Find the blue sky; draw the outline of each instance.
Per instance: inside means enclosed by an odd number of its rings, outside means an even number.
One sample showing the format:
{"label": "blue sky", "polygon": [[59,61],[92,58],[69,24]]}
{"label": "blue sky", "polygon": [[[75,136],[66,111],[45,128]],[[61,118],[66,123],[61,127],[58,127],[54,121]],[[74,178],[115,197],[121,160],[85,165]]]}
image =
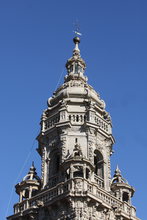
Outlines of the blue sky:
{"label": "blue sky", "polygon": [[101,97],[106,102],[107,110],[111,115],[113,123],[113,134],[116,140],[114,147],[115,152],[111,158],[112,164],[112,174],[118,163],[123,175],[136,190],[133,200],[133,205],[137,206],[137,215],[143,220],[147,219],[146,207],[147,201],[146,187],[147,177],[146,169],[147,143],[146,127],[147,123],[147,52],[147,2],[144,0],[102,0],[78,0],[72,1],[66,0],[58,1],[46,0],[42,1],[36,0],[0,0],[0,89],[1,111],[0,117],[1,157],[0,163],[1,171],[1,185],[0,192],[1,196],[0,219],[5,219],[5,216],[13,213],[13,204],[17,202],[18,198],[15,192],[14,185],[19,182],[28,171],[33,159],[40,175],[40,158],[36,151],[37,143],[35,140],[40,128],[39,124],[42,111],[46,108],[46,102],[58,85],[59,79],[63,70],[64,72],[59,83],[61,84],[66,73],[64,68],[66,60],[72,55],[73,44],[72,40],[73,36],[73,23],[78,19],[80,23],[82,35],[80,47],[82,56],[85,60],[87,64],[86,74],[89,79],[89,83],[100,93]]}

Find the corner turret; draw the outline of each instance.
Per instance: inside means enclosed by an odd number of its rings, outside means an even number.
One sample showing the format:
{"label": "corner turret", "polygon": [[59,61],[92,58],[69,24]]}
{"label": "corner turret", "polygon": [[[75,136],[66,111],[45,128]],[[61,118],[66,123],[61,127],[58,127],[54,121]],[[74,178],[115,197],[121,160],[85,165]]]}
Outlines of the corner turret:
{"label": "corner turret", "polygon": [[27,175],[23,178],[22,182],[18,183],[15,187],[16,188],[16,192],[19,196],[20,199],[19,200],[21,203],[24,199],[28,199],[36,195],[39,190],[40,190],[41,186],[41,181],[39,177],[37,176],[36,169],[34,166],[34,163],[32,163],[32,166],[31,166],[29,171]]}
{"label": "corner turret", "polygon": [[133,195],[135,191],[135,189],[131,186],[128,184],[127,180],[126,180],[122,177],[120,169],[119,169],[117,165],[117,168],[116,168],[114,176],[112,180],[111,189],[116,197],[122,201],[124,202],[131,203],[131,198]]}

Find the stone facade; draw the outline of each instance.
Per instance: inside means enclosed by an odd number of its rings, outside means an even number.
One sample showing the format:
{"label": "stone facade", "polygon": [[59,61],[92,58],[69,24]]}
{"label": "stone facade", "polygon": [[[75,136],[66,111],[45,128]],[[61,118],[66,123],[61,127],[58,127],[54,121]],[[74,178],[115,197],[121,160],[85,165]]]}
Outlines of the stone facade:
{"label": "stone facade", "polygon": [[66,62],[67,74],[65,77],[64,82],[54,93],[52,97],[48,99],[48,107],[43,113],[41,119],[41,131],[37,138],[39,144],[37,149],[43,163],[41,168],[42,174],[40,179],[37,175],[33,164],[28,174],[22,181],[16,185],[16,191],[20,197],[20,202],[14,205],[14,214],[6,219],[10,220],[28,220],[32,219],[37,220],[128,220],[138,220],[135,207],[131,203],[131,198],[134,194],[134,190],[122,176],[118,166],[115,172],[114,176],[111,180],[111,174],[110,157],[113,152],[112,147],[114,143],[114,139],[112,135],[112,124],[110,115],[105,109],[105,102],[101,99],[99,95],[87,82],[87,78],[84,74],[86,66],[85,62],[81,57],[79,47],[80,39],[77,37],[74,38],[75,47],[73,51],[73,56]]}

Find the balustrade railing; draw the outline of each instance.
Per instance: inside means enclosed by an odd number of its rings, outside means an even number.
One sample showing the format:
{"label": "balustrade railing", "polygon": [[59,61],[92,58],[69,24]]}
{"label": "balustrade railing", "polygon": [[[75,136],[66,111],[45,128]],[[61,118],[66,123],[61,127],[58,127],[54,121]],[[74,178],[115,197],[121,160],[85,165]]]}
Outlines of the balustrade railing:
{"label": "balustrade railing", "polygon": [[42,127],[44,131],[45,131],[53,127],[56,123],[66,121],[70,121],[72,125],[73,124],[82,124],[80,125],[84,124],[85,121],[87,121],[91,122],[95,124],[101,129],[107,133],[111,133],[110,127],[109,123],[108,123],[102,118],[97,115],[91,115],[87,117],[85,114],[86,113],[68,113],[64,111],[55,115],[50,118],[49,118],[42,122]]}
{"label": "balustrade railing", "polygon": [[98,127],[102,129],[103,130],[108,133],[109,131],[109,124],[106,122],[101,118],[97,116],[95,116],[94,119],[94,123],[98,125]]}
{"label": "balustrade railing", "polygon": [[95,174],[94,175],[94,179],[100,188],[104,188],[104,179],[101,178]]}
{"label": "balustrade railing", "polygon": [[58,123],[60,119],[60,115],[58,114],[50,118],[45,120],[43,123],[43,129],[46,130],[50,129],[51,128],[57,123]]}
{"label": "balustrade railing", "polygon": [[83,177],[77,177],[79,178],[75,178],[71,179],[64,183],[61,183],[51,189],[46,190],[39,194],[29,199],[25,200],[20,203],[16,204],[14,208],[15,212],[15,214],[25,210],[29,208],[37,207],[40,202],[40,204],[42,203],[43,204],[50,201],[54,198],[54,199],[58,197],[59,195],[63,195],[66,193],[70,193],[70,195],[74,195],[75,196],[81,194],[79,195],[84,195],[88,194],[90,197],[90,194],[96,198],[101,200],[109,206],[112,207],[110,206],[116,205],[116,206],[121,208],[122,212],[126,213],[124,214],[135,216],[135,208],[127,203],[122,202],[115,197],[111,195],[100,187],[95,184],[90,183],[88,180],[81,178]]}
{"label": "balustrade railing", "polygon": [[69,116],[69,119],[70,123],[71,121],[71,124],[83,124],[85,122],[86,118],[85,114],[69,114],[68,118]]}
{"label": "balustrade railing", "polygon": [[72,125],[73,124],[83,124],[85,122],[86,118],[85,114],[81,113],[82,114],[67,114],[67,116],[65,112],[60,112],[60,114],[57,114],[48,119],[46,119],[46,120],[41,123],[43,123],[42,127],[44,131],[45,131],[52,128],[54,125],[55,127],[55,124],[59,122],[70,121]]}

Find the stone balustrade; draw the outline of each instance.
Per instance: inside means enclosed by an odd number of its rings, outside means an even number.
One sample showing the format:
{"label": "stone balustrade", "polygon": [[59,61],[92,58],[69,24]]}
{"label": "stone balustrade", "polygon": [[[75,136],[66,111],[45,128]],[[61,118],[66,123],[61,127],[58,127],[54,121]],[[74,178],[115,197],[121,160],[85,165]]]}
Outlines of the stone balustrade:
{"label": "stone balustrade", "polygon": [[85,114],[83,113],[79,114],[69,114],[69,120],[71,123],[72,124],[83,124],[85,122],[86,118]]}
{"label": "stone balustrade", "polygon": [[44,121],[43,122],[42,130],[45,131],[46,131],[54,127],[56,123],[70,121],[71,124],[79,124],[79,125],[83,124],[86,119],[86,117],[84,113],[78,114],[67,114],[67,112],[63,111],[61,112],[60,113],[60,114],[55,115],[50,118],[49,118]]}
{"label": "stone balustrade", "polygon": [[107,133],[111,133],[111,128],[109,123],[107,122],[102,118],[98,116],[97,115],[92,117],[88,117],[88,120],[87,118],[85,114],[86,113],[73,114],[75,113],[68,113],[64,111],[63,111],[59,113],[61,114],[57,114],[49,118],[42,122],[42,130],[45,131],[46,131],[54,127],[56,123],[70,121],[71,124],[74,125],[80,125],[84,124],[85,121],[88,121],[96,125],[102,130]]}
{"label": "stone balustrade", "polygon": [[43,191],[37,197],[37,195],[31,198],[32,199],[27,199],[21,202],[22,203],[18,203],[14,206],[14,210],[15,214],[16,214],[29,208],[37,207],[37,205],[42,203],[46,203],[50,201],[54,198],[58,198],[59,194],[63,196],[68,193],[72,196],[87,196],[91,197],[96,196],[94,197],[103,203],[104,203],[109,207],[119,207],[124,214],[127,215],[135,216],[136,212],[135,208],[127,203],[126,202],[122,202],[115,197],[111,195],[96,184],[92,183],[91,183],[87,180],[81,177],[77,177],[79,178],[74,178],[69,180],[64,183],[60,183],[56,186],[50,189]]}
{"label": "stone balustrade", "polygon": [[94,179],[100,188],[104,188],[104,179],[101,178],[95,174],[94,175]]}
{"label": "stone balustrade", "polygon": [[53,127],[54,125],[60,121],[60,116],[61,115],[58,114],[54,115],[54,116],[50,118],[45,120],[43,123],[43,131],[45,131]]}
{"label": "stone balustrade", "polygon": [[95,116],[94,121],[94,123],[98,125],[98,127],[102,129],[103,130],[108,133],[109,131],[109,124],[105,121],[103,121],[105,120],[97,116]]}

